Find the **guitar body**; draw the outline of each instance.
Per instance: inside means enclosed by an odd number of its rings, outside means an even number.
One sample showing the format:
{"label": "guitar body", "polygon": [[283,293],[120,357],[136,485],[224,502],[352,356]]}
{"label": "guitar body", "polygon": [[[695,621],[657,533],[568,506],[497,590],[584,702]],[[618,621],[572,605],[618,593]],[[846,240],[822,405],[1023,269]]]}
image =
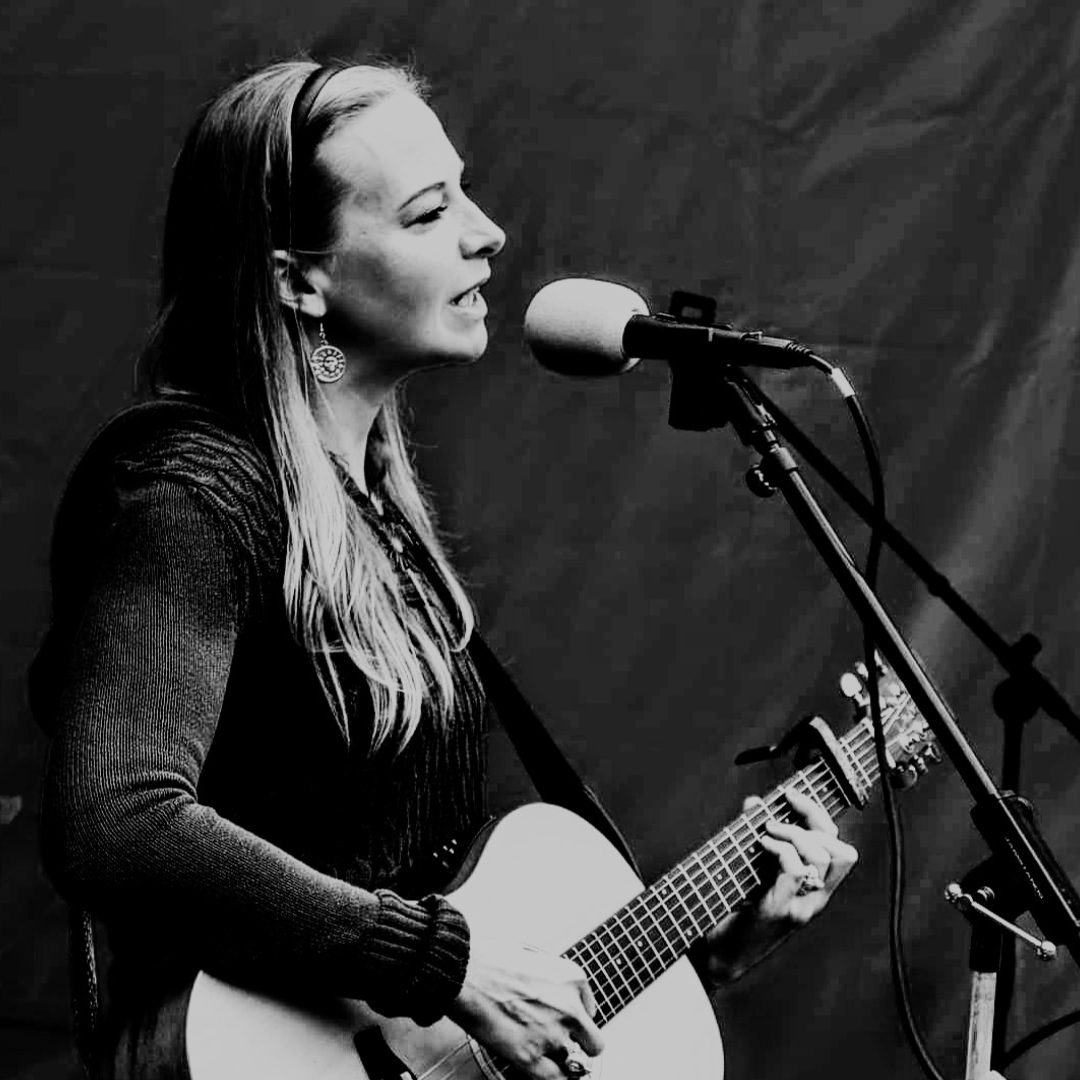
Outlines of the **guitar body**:
{"label": "guitar body", "polygon": [[[192,992],[187,1019],[187,1049],[192,1080],[400,1080],[400,1070],[366,1069],[354,1044],[355,1034],[377,1027],[390,1050],[420,1080],[497,1080],[502,1074],[453,1022],[444,1019],[424,1029],[407,1020],[382,1018],[358,1002],[334,1000],[303,1006],[250,993],[200,972]],[[561,954],[643,890],[643,884],[610,843],[582,819],[558,807],[537,802],[512,811],[480,839],[468,855],[460,883],[447,896],[472,924],[498,935],[531,943],[548,952]],[[720,1080],[723,1074],[723,1048],[711,1004],[688,959],[677,962],[604,1025],[605,1052],[593,1062],[591,1077],[607,1080],[656,1080],[668,1076],[686,1080]]]}

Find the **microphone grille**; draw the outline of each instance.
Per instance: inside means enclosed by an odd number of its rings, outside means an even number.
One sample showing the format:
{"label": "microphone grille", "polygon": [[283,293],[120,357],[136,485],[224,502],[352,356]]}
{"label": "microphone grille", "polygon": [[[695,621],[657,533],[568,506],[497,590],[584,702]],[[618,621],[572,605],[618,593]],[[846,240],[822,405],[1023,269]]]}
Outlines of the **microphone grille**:
{"label": "microphone grille", "polygon": [[633,367],[638,361],[625,355],[622,346],[623,334],[630,319],[634,314],[649,315],[648,306],[642,297],[632,289],[616,283],[586,278],[568,278],[555,281],[539,289],[525,312],[524,329],[526,342],[536,358],[542,365],[560,374],[589,377],[619,374]]}

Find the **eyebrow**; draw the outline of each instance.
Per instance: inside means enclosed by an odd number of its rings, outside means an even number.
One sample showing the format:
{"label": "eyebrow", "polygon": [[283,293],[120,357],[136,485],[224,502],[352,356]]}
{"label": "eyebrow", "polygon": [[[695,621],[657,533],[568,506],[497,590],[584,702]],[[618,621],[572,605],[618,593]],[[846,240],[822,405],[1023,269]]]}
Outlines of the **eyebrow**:
{"label": "eyebrow", "polygon": [[[447,185],[445,181],[439,181],[426,186],[419,190],[407,198],[398,208],[398,212],[400,212],[410,205],[412,202],[433,191],[442,191],[446,189]],[[461,171],[464,172],[467,164],[458,156],[458,161]]]}

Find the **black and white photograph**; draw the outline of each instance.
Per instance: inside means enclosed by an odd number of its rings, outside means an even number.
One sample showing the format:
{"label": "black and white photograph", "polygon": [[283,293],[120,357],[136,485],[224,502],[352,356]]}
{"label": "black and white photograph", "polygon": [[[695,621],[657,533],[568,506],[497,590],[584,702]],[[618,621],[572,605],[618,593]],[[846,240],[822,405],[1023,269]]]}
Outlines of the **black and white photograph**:
{"label": "black and white photograph", "polygon": [[0,14],[0,338],[0,1080],[1077,1080],[1080,1055],[1080,525],[1080,22],[1080,9],[1054,0],[479,0],[6,2]]}

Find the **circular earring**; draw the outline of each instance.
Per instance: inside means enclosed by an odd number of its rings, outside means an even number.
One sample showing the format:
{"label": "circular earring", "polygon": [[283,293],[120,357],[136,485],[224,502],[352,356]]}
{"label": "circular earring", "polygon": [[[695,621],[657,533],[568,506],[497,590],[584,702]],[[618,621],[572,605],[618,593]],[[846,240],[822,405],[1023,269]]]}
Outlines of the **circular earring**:
{"label": "circular earring", "polygon": [[318,328],[320,344],[310,354],[308,362],[312,372],[317,381],[324,383],[332,383],[338,381],[344,374],[347,361],[344,353],[338,348],[328,344],[323,324],[320,320]]}

